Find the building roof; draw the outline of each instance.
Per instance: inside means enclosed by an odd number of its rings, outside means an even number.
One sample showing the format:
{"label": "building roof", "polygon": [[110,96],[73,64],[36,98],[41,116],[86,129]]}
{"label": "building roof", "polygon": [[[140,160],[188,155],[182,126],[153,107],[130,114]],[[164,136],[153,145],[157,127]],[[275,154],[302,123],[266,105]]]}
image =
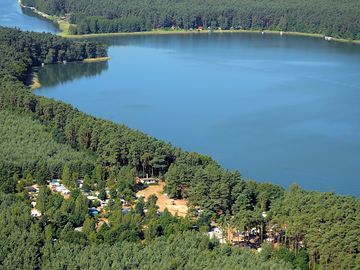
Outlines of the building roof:
{"label": "building roof", "polygon": [[26,186],[28,187],[24,187],[24,188],[27,192],[32,193],[37,192],[37,188],[36,190],[35,188],[31,186]]}

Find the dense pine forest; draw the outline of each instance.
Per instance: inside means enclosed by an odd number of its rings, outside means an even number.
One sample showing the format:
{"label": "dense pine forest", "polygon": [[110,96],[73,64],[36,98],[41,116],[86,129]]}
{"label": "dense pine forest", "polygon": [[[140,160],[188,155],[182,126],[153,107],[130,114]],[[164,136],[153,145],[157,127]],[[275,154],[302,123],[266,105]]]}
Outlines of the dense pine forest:
{"label": "dense pine forest", "polygon": [[[308,192],[293,184],[288,190],[272,184],[243,179],[240,173],[225,170],[209,157],[195,153],[187,152],[127,127],[87,115],[64,103],[34,95],[25,84],[27,75],[34,66],[106,56],[106,47],[100,44],[67,40],[47,34],[39,34],[0,27],[0,139],[0,269],[220,269],[355,269],[360,263],[360,199],[330,193]],[[167,211],[159,213],[155,195],[146,201],[135,197],[136,187],[134,177],[147,175],[165,179],[167,196],[175,199],[186,198],[189,205],[189,215],[184,218],[173,216]],[[205,235],[213,222],[226,229],[235,228],[240,231],[246,231],[256,228],[262,238],[270,227],[280,236],[276,247],[263,243],[261,252],[252,251],[224,244]],[[84,179],[83,190],[99,190],[99,197],[106,198],[106,189],[111,196],[106,217],[107,221],[100,228],[96,218],[88,214],[88,208],[97,206],[81,193],[77,185],[77,179]],[[45,185],[47,179],[60,178],[71,190],[68,198],[52,192]],[[31,217],[30,195],[24,187],[37,183],[40,187],[36,200],[36,208],[42,213],[41,217]],[[130,212],[124,212],[120,197],[136,205]],[[82,231],[74,230],[81,225]]]}
{"label": "dense pine forest", "polygon": [[183,29],[202,27],[220,28],[225,29],[264,30],[291,31],[321,34],[340,38],[353,39],[360,39],[360,23],[359,19],[360,7],[357,0],[342,1],[338,0],[327,1],[323,0],[302,0],[298,1],[292,0],[277,0],[273,1],[259,0],[228,0],[224,1],[210,0],[203,1],[185,0],[145,0],[106,0],[102,1],[88,0],[23,0],[25,5],[35,7],[39,10],[48,14],[69,17],[71,23],[75,25],[71,30],[73,34],[146,31],[152,29],[177,27]]}

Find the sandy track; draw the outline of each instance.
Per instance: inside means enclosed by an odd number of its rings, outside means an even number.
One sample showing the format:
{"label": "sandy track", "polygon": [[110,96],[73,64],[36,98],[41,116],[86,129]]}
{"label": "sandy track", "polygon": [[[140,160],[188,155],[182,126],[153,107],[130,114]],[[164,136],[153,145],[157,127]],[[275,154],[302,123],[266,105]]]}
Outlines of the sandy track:
{"label": "sandy track", "polygon": [[159,210],[162,212],[166,208],[168,209],[170,213],[174,215],[177,214],[178,216],[185,217],[187,213],[188,209],[186,200],[173,200],[166,196],[162,193],[164,188],[165,184],[164,182],[161,182],[157,185],[151,185],[146,188],[145,189],[138,192],[137,193],[138,196],[144,196],[146,201],[149,196],[155,194],[158,198],[157,205],[159,206]]}

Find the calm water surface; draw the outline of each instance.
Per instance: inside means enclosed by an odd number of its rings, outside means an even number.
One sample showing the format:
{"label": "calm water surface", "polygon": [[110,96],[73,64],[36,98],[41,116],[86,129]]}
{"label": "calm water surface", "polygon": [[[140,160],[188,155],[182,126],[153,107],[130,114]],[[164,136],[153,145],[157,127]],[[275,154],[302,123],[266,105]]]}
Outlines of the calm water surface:
{"label": "calm water surface", "polygon": [[12,27],[16,27],[21,29],[21,30],[41,32],[45,32],[58,33],[59,31],[56,25],[49,21],[43,19],[30,11],[26,9],[22,9],[19,5],[17,0],[1,0],[0,5],[0,26]]}
{"label": "calm water surface", "polygon": [[[360,46],[327,42],[313,38],[250,34],[206,34],[179,36],[138,36],[107,38],[99,40],[110,45],[109,53],[112,59],[107,63],[77,63],[47,66],[40,71],[40,79],[44,87],[38,90],[37,94],[65,101],[90,114],[125,124],[188,150],[200,152],[212,156],[226,168],[240,170],[244,177],[264,181],[270,181],[286,187],[295,181],[305,188],[360,196]],[[57,32],[52,24],[21,13],[15,1],[3,0],[10,7],[0,6],[0,25],[9,25],[31,30]]]}
{"label": "calm water surface", "polygon": [[[360,195],[360,47],[347,44],[328,43],[322,40],[300,37],[280,37],[276,35],[238,34],[208,34],[180,36],[136,36],[101,39],[111,46],[109,52],[112,59],[108,64],[71,64],[64,66],[49,66],[40,71],[40,79],[44,86],[37,94],[65,101],[90,114],[125,124],[188,150],[200,152],[212,156],[228,169],[239,169],[246,178],[278,183],[286,187],[294,181],[309,189]],[[76,73],[78,79],[73,80]]]}

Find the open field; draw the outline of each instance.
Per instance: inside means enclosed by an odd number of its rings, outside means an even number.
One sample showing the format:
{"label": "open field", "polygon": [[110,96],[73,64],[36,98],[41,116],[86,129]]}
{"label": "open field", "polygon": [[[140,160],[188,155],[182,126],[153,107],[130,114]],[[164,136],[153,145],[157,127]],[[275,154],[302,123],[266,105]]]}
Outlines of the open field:
{"label": "open field", "polygon": [[161,182],[157,185],[153,185],[149,186],[143,190],[137,192],[138,197],[139,196],[144,196],[145,200],[151,195],[155,194],[158,198],[157,205],[159,206],[159,210],[163,212],[166,207],[168,209],[170,213],[174,215],[177,214],[178,216],[185,217],[188,211],[187,200],[174,200],[163,194],[163,191],[165,184],[164,182]]}

